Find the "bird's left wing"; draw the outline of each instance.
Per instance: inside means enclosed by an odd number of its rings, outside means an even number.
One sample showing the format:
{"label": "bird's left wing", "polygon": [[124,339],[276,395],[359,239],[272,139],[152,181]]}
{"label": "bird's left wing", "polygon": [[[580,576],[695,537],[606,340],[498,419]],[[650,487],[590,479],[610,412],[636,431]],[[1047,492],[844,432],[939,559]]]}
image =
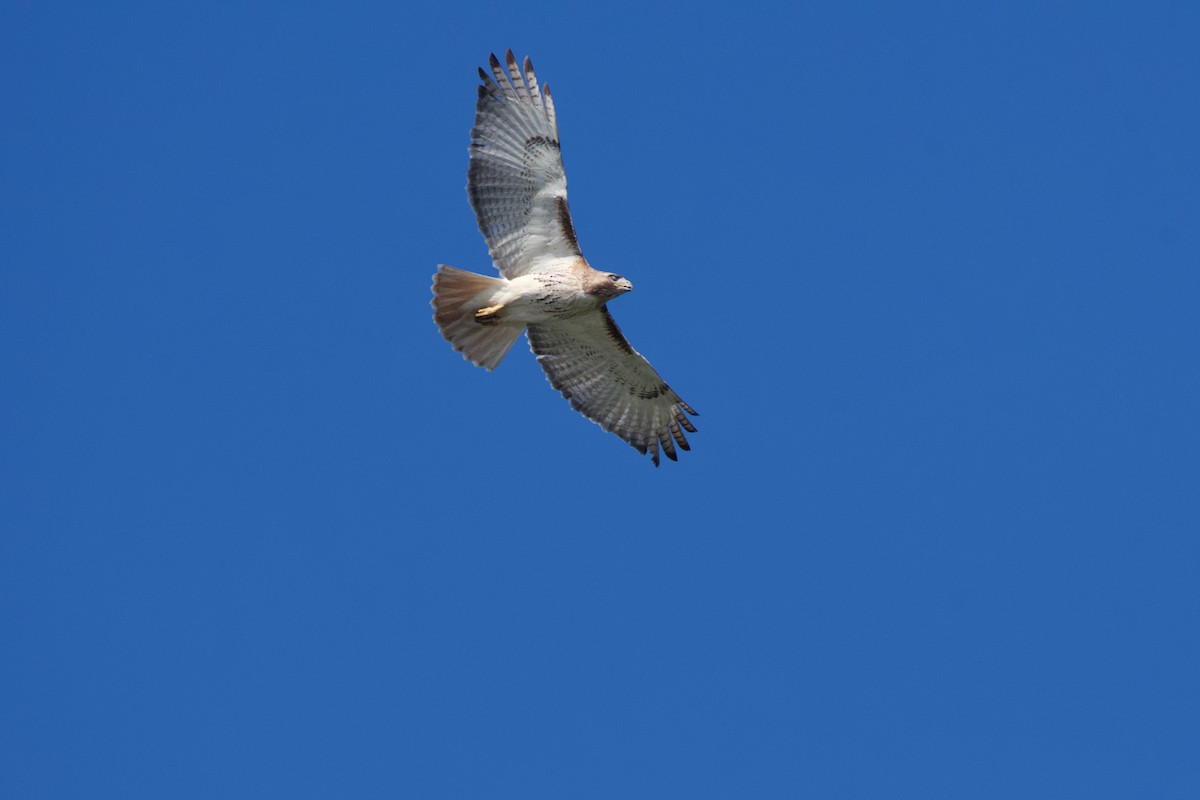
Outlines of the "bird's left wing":
{"label": "bird's left wing", "polygon": [[468,194],[497,269],[509,280],[530,272],[551,271],[562,267],[562,258],[574,262],[581,255],[567,203],[567,184],[560,151],[555,111],[548,87],[540,88],[528,57],[520,69],[511,50],[506,53],[506,71],[494,54],[490,58],[491,74],[481,69],[475,123],[471,135]]}
{"label": "bird's left wing", "polygon": [[576,410],[628,443],[643,454],[650,452],[655,466],[659,464],[659,449],[671,460],[677,460],[677,448],[691,450],[683,431],[696,432],[695,428],[685,414],[698,415],[660,377],[646,359],[631,347],[604,306],[596,311],[546,323],[530,324],[526,330],[530,346],[552,385],[562,393]]}

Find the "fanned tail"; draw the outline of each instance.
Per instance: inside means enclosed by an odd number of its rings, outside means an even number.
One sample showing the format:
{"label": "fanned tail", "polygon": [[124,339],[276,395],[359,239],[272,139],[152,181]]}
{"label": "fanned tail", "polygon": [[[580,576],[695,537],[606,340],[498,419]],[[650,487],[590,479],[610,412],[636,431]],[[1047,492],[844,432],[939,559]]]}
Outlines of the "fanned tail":
{"label": "fanned tail", "polygon": [[475,317],[475,312],[489,305],[489,298],[506,284],[504,280],[485,276],[440,264],[433,285],[434,319],[443,336],[469,361],[491,371],[502,361],[522,331],[522,326],[498,324],[494,325],[480,324]]}

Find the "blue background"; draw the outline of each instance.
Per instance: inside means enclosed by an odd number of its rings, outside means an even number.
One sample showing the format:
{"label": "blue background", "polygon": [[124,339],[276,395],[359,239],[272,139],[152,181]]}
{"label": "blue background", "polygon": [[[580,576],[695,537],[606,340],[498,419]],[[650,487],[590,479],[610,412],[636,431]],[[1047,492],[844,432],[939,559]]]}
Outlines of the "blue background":
{"label": "blue background", "polygon": [[[532,3],[5,4],[1,17],[0,444],[1,794],[6,797],[1200,797],[1199,501],[1200,13],[1194,3],[594,4]],[[554,88],[579,240],[593,265],[627,275],[638,289],[612,306],[628,338],[699,413],[692,452],[660,469],[570,410],[520,343],[493,375],[469,366],[437,335],[427,301],[436,263],[491,272],[464,190],[478,64],[511,46]]]}

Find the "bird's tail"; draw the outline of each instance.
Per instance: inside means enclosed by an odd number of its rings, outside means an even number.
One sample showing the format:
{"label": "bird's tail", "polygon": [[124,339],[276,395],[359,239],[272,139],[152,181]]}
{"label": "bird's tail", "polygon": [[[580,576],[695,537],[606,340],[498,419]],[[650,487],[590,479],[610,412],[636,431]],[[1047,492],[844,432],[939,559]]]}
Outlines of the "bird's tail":
{"label": "bird's tail", "polygon": [[523,326],[507,324],[482,324],[476,317],[476,312],[489,305],[489,299],[504,286],[504,281],[440,264],[433,285],[434,319],[442,334],[465,358],[478,366],[493,370],[503,359],[521,333]]}

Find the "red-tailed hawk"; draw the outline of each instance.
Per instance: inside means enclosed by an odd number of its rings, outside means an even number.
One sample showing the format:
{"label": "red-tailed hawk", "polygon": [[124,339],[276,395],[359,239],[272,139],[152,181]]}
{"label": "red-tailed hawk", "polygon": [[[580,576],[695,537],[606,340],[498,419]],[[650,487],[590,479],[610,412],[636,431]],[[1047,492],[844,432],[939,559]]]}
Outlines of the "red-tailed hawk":
{"label": "red-tailed hawk", "polygon": [[491,278],[440,264],[433,285],[434,319],[444,337],[470,361],[491,371],[501,362],[523,329],[552,386],[571,402],[572,407],[659,464],[659,450],[675,461],[678,449],[690,449],[684,433],[696,430],[685,414],[697,415],[627,342],[607,309],[607,302],[633,289],[631,283],[620,275],[594,270],[582,256],[569,210],[554,107],[548,86],[540,88],[528,57],[520,69],[510,49],[507,54],[507,74],[495,55],[490,56],[491,76],[482,69],[471,144],[467,189],[481,230],[501,278]]}

